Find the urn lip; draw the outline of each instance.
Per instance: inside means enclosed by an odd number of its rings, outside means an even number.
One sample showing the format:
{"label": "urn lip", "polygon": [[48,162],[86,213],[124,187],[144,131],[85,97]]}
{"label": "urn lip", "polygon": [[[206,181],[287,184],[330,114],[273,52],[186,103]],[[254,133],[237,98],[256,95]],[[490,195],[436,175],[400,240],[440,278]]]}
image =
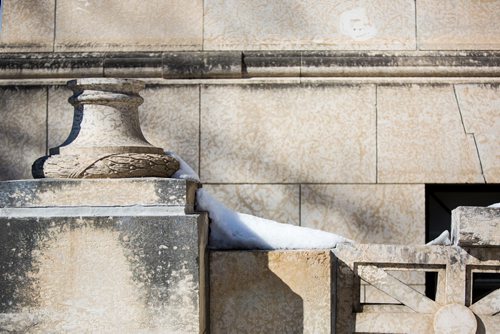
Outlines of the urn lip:
{"label": "urn lip", "polygon": [[71,89],[75,93],[84,91],[85,90],[95,90],[100,91],[115,92],[137,94],[145,88],[145,83],[140,80],[120,78],[82,78],[78,79],[71,80],[67,82],[67,87]]}

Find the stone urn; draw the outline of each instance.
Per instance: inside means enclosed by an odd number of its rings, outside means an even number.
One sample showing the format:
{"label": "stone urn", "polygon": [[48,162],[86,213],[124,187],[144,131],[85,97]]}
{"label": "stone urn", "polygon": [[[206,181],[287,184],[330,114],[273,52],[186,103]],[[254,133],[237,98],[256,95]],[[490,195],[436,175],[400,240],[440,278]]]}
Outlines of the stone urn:
{"label": "stone urn", "polygon": [[145,139],[139,123],[138,106],[143,103],[143,98],[138,94],[145,86],[144,82],[138,80],[107,78],[87,78],[69,81],[68,86],[74,93],[68,100],[74,107],[74,116],[72,128],[69,136],[64,143],[57,147],[50,149],[49,156],[39,158],[33,165],[32,171],[34,178],[117,178],[140,177],[170,177],[179,169],[179,162],[171,156],[165,155],[163,149],[152,145]]}

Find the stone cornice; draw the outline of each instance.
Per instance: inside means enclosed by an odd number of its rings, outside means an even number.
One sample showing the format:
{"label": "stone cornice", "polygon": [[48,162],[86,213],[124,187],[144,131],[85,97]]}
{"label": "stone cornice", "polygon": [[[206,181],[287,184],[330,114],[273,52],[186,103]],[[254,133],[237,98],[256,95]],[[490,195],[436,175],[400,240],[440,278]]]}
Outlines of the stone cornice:
{"label": "stone cornice", "polygon": [[0,54],[0,79],[53,79],[95,77],[120,77],[154,79],[240,79],[260,77],[284,77],[288,78],[327,77],[500,77],[500,52],[494,51],[450,52],[425,52],[421,51],[403,52],[348,52],[326,51],[198,51],[189,52],[90,53],[10,53]]}

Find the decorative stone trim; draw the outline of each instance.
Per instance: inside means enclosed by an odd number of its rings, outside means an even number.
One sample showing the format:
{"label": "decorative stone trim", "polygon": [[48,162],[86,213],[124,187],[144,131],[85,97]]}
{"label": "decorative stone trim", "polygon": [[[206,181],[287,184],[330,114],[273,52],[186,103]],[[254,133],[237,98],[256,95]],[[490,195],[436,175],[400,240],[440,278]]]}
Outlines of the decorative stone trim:
{"label": "decorative stone trim", "polygon": [[500,51],[470,51],[464,52],[448,51],[350,52],[339,51],[196,51],[172,52],[100,53],[13,53],[0,55],[0,79],[38,79],[86,77],[109,77],[184,79],[227,79],[261,77],[450,77],[500,77]]}

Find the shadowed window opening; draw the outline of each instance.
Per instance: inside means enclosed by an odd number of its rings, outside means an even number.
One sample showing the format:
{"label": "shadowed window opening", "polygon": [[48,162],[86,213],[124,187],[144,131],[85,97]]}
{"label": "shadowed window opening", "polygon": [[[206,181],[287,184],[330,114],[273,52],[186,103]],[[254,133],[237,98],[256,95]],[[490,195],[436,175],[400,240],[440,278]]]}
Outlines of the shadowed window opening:
{"label": "shadowed window opening", "polygon": [[[451,231],[451,213],[457,206],[488,206],[492,204],[500,202],[500,184],[432,184],[425,187],[426,200],[425,204],[426,208],[426,243],[437,237],[445,230]],[[473,273],[473,286],[472,297],[473,303],[496,289],[500,288],[500,273]],[[434,298],[436,293],[437,275],[430,273],[426,273],[426,296],[430,298]]]}

